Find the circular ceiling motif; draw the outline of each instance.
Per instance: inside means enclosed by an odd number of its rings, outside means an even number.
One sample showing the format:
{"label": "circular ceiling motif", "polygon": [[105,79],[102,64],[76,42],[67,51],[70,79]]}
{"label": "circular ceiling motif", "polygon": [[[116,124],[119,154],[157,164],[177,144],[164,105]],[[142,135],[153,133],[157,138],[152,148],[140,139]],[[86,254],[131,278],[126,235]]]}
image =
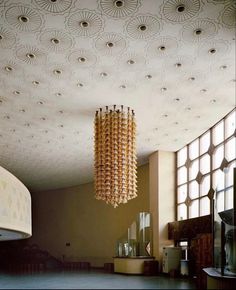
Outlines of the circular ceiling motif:
{"label": "circular ceiling motif", "polygon": [[96,49],[104,55],[108,55],[113,56],[111,55],[116,55],[126,48],[126,40],[121,35],[114,33],[104,33],[96,40],[95,45]]}
{"label": "circular ceiling motif", "polygon": [[139,15],[130,19],[127,23],[126,28],[127,33],[131,38],[138,39],[146,39],[154,36],[159,33],[160,29],[160,22],[157,18],[156,16],[150,15],[144,14],[146,15]]}
{"label": "circular ceiling motif", "polygon": [[3,48],[12,48],[12,47],[15,43],[16,41],[16,37],[14,33],[8,29],[4,28],[5,27],[0,27],[0,47]]}
{"label": "circular ceiling motif", "polygon": [[222,13],[219,18],[220,18],[220,22],[221,22],[225,25],[229,27],[235,28],[236,24],[236,3],[233,3],[233,2],[229,5],[225,6],[225,7]]}
{"label": "circular ceiling motif", "polygon": [[97,34],[103,30],[103,26],[104,26],[103,20],[100,15],[91,11],[87,10],[78,10],[77,12],[69,16],[66,23],[70,31],[77,34],[78,36],[91,37]]}
{"label": "circular ceiling motif", "polygon": [[100,6],[102,11],[108,16],[110,16],[116,18],[123,18],[132,14],[136,11],[140,4],[140,0],[100,0],[99,3]]}
{"label": "circular ceiling motif", "polygon": [[43,19],[41,15],[34,9],[33,9],[28,6],[24,6],[20,5],[18,6],[12,6],[7,9],[5,13],[5,18],[8,23],[14,27],[19,30],[28,32],[32,31],[33,32],[41,29],[43,24]]}
{"label": "circular ceiling motif", "polygon": [[216,59],[222,59],[230,49],[230,46],[228,42],[221,40],[214,40],[205,42],[202,45],[201,44],[198,50],[198,55],[205,60],[216,61]]}
{"label": "circular ceiling motif", "polygon": [[15,74],[18,70],[19,66],[14,62],[10,60],[11,61],[7,61],[5,62],[1,61],[1,72],[2,72],[8,75],[15,75]]}
{"label": "circular ceiling motif", "polygon": [[189,43],[190,42],[199,42],[201,41],[209,38],[213,38],[216,34],[218,30],[217,26],[216,25],[213,21],[206,19],[199,19],[195,21],[190,23],[183,26],[182,33],[182,39]]}
{"label": "circular ceiling motif", "polygon": [[73,0],[35,0],[35,1],[42,9],[52,13],[57,13],[64,12],[71,7],[72,1]]}
{"label": "circular ceiling motif", "polygon": [[29,64],[33,64],[35,65],[45,63],[46,59],[46,54],[36,47],[28,46],[23,46],[19,48],[18,48],[16,52],[16,56],[21,60]]}
{"label": "circular ceiling motif", "polygon": [[147,52],[149,57],[154,58],[158,56],[158,57],[173,56],[177,54],[178,48],[178,43],[176,39],[172,37],[161,37],[157,39],[149,44],[147,48]]}
{"label": "circular ceiling motif", "polygon": [[161,8],[161,13],[165,19],[166,19],[172,22],[180,22],[180,23],[190,19],[196,16],[200,11],[200,0],[167,0],[169,1],[165,1]]}
{"label": "circular ceiling motif", "polygon": [[89,67],[95,64],[97,60],[96,56],[90,52],[82,49],[83,50],[77,50],[73,52],[69,55],[68,60],[73,64],[80,66],[81,68],[84,67]]}
{"label": "circular ceiling motif", "polygon": [[56,30],[47,30],[49,31],[45,31],[41,34],[40,35],[40,41],[43,46],[49,50],[55,52],[63,52],[73,47],[73,41],[72,37],[68,34],[62,31]]}

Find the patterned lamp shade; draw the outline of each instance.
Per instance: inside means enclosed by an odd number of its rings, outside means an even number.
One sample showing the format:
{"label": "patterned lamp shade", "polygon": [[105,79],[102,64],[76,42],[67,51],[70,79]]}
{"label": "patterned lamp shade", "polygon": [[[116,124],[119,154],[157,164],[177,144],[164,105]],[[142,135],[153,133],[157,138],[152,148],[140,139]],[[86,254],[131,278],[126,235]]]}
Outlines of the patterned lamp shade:
{"label": "patterned lamp shade", "polygon": [[136,146],[136,127],[134,111],[122,106],[118,108],[115,105],[111,108],[107,107],[96,112],[95,119],[95,198],[101,200],[116,207],[121,203],[127,203],[127,201],[137,196],[137,183],[136,179],[137,169]]}

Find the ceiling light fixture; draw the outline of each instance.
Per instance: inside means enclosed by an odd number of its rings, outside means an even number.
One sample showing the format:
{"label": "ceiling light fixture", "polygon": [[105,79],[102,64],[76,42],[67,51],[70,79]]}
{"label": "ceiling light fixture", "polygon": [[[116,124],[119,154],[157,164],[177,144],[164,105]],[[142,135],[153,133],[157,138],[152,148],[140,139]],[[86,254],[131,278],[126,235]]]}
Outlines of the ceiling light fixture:
{"label": "ceiling light fixture", "polygon": [[80,25],[82,28],[87,28],[89,25],[90,24],[86,21],[82,21],[81,20]]}
{"label": "ceiling light fixture", "polygon": [[60,39],[52,38],[51,41],[53,44],[59,44],[60,41],[58,40]]}
{"label": "ceiling light fixture", "polygon": [[143,24],[142,25],[138,25],[140,26],[138,27],[140,31],[145,31],[147,28],[147,26]]}
{"label": "ceiling light fixture", "polygon": [[176,11],[181,13],[182,12],[186,11],[185,10],[185,7],[182,3],[180,6],[179,4],[176,8]]}
{"label": "ceiling light fixture", "polygon": [[111,42],[107,42],[106,45],[107,47],[111,48],[115,45]]}
{"label": "ceiling light fixture", "polygon": [[117,8],[120,8],[124,6],[124,1],[115,1],[114,3]]}
{"label": "ceiling light fixture", "polygon": [[27,23],[29,20],[30,19],[26,16],[22,15],[18,17],[18,19],[20,22]]}
{"label": "ceiling light fixture", "polygon": [[202,33],[202,29],[197,29],[194,31],[195,35],[200,35]]}
{"label": "ceiling light fixture", "polygon": [[107,204],[111,204],[113,207],[117,207],[121,203],[127,203],[127,201],[136,197],[137,195],[137,179],[136,175],[137,167],[136,148],[135,144],[136,134],[136,124],[134,111],[129,108],[126,109],[122,106],[118,108],[115,105],[110,109],[107,105],[104,111],[101,107],[99,111],[96,111],[94,124],[95,130],[95,198],[99,200],[104,200]]}

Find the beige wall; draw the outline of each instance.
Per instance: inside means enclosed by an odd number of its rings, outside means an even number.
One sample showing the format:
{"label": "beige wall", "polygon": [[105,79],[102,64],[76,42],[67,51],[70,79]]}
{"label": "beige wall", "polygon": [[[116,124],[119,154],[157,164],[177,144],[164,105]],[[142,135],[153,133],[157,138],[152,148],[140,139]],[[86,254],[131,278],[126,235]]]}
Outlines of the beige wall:
{"label": "beige wall", "polygon": [[[97,201],[94,197],[94,184],[90,183],[71,188],[45,192],[32,193],[33,209],[33,236],[28,242],[38,244],[41,248],[46,250],[56,257],[60,259],[65,255],[65,260],[73,260],[90,261],[93,266],[103,266],[103,262],[110,262],[115,254],[115,244],[117,239],[125,233],[128,227],[136,217],[136,214],[141,211],[149,211],[149,166],[147,164],[138,168],[138,197],[115,209],[101,201]],[[70,243],[70,247],[66,247],[66,243]]]}

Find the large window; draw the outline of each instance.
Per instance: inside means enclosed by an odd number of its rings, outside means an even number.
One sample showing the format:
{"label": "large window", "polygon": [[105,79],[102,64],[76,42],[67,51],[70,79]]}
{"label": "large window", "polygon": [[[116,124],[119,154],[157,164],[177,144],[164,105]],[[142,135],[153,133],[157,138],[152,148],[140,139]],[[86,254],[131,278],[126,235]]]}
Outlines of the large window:
{"label": "large window", "polygon": [[233,207],[233,168],[236,167],[236,111],[235,109],[222,120],[198,138],[177,152],[177,220],[192,218],[207,215],[212,212],[211,206],[211,202],[216,191],[221,201],[220,203],[222,211]]}

